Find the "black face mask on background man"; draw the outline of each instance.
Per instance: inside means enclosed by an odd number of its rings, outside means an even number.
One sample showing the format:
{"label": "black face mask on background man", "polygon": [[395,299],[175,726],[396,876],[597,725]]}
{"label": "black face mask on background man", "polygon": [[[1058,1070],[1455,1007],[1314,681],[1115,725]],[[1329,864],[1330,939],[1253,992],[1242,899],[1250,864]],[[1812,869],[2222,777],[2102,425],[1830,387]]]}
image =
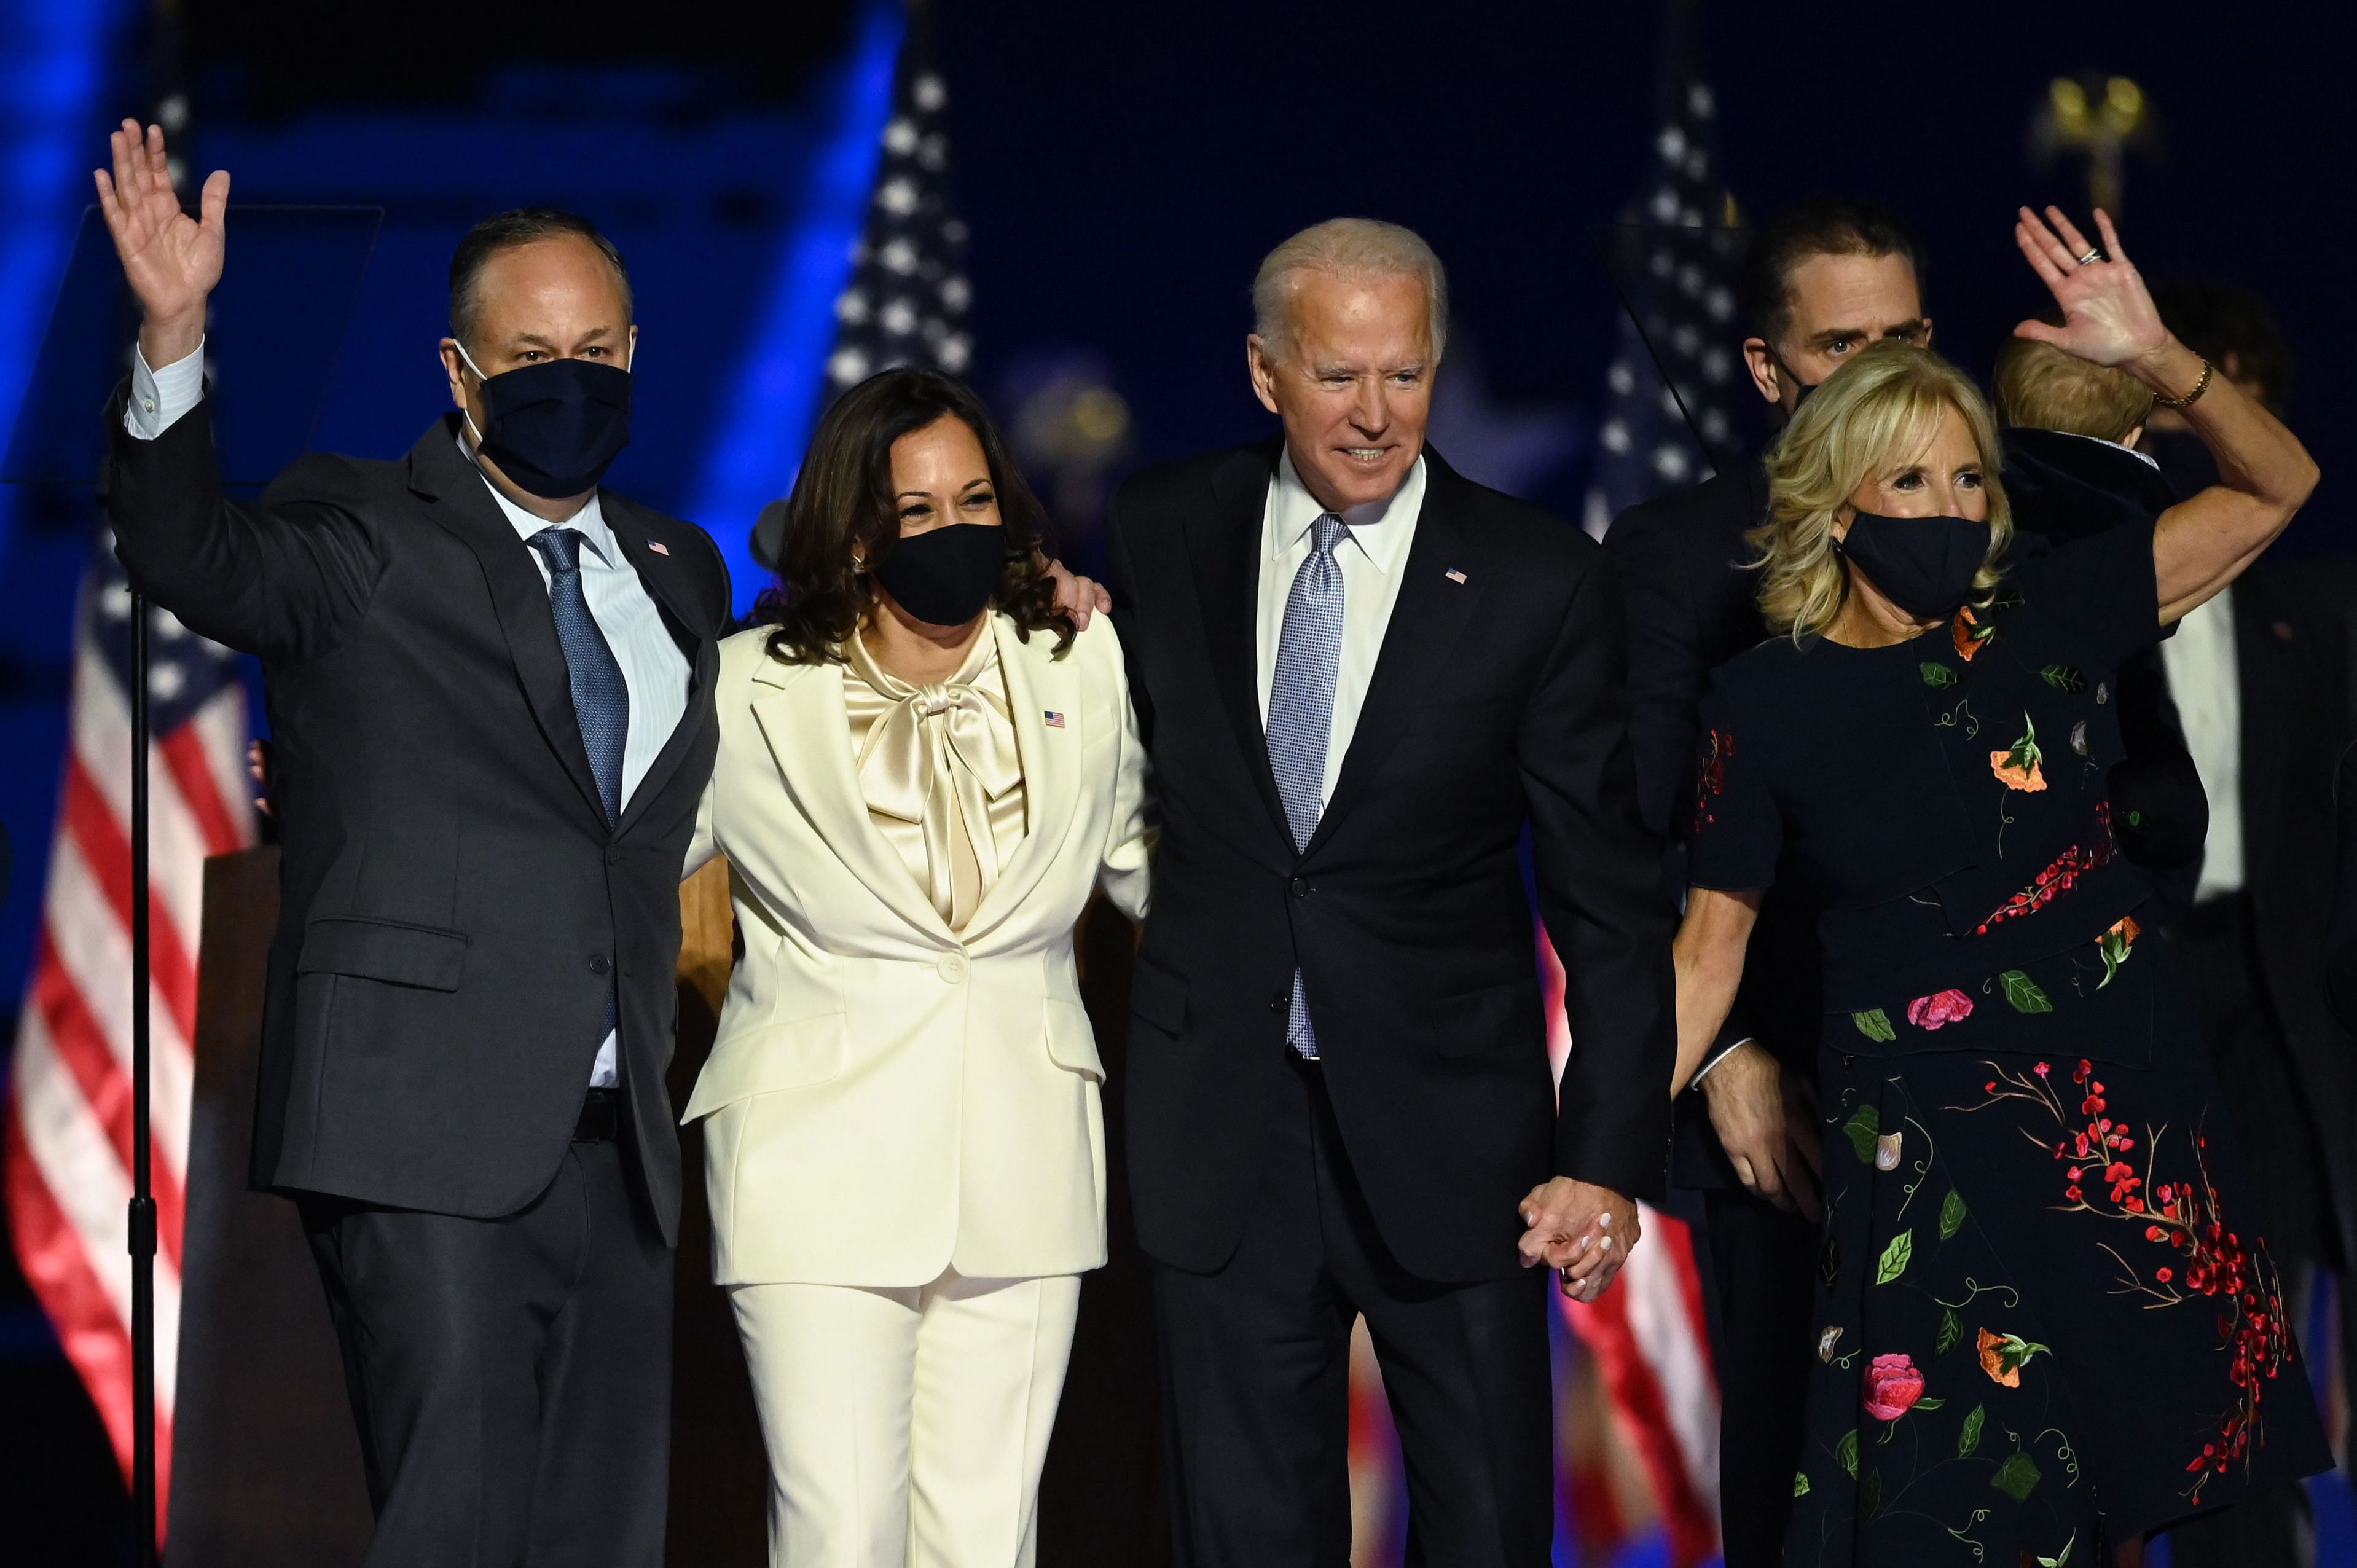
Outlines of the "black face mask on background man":
{"label": "black face mask on background man", "polygon": [[1989,549],[1989,524],[1954,517],[1890,518],[1859,510],[1836,549],[1856,565],[1887,598],[1910,616],[1925,619],[1947,617],[1965,601]]}
{"label": "black face mask on background man", "polygon": [[543,499],[562,499],[593,490],[630,439],[632,375],[627,369],[580,358],[551,360],[486,377],[460,342],[457,345],[463,361],[479,377],[486,416],[486,427],[476,431],[478,449],[522,489]]}
{"label": "black face mask on background man", "polygon": [[937,626],[962,626],[986,608],[1006,566],[1006,535],[1004,524],[956,523],[890,541],[874,569],[877,581],[904,610],[920,621]]}

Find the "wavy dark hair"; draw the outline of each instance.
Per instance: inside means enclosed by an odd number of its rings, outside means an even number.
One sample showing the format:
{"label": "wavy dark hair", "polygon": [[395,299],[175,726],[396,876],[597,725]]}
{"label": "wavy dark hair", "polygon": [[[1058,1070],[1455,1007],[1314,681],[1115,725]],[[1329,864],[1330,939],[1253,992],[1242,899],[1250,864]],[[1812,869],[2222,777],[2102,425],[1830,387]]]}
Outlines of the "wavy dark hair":
{"label": "wavy dark hair", "polygon": [[1024,641],[1035,631],[1055,630],[1059,658],[1069,650],[1077,630],[1071,618],[1057,607],[1044,552],[1046,519],[982,400],[957,378],[931,370],[899,368],[879,372],[844,393],[826,412],[813,436],[790,499],[780,555],[779,583],[759,596],[753,618],[774,628],[767,642],[770,654],[791,664],[843,660],[842,648],[864,627],[877,601],[871,567],[894,547],[901,534],[890,467],[892,447],[899,438],[951,416],[968,426],[983,449],[1006,537],[1007,560],[989,605],[1011,618]]}

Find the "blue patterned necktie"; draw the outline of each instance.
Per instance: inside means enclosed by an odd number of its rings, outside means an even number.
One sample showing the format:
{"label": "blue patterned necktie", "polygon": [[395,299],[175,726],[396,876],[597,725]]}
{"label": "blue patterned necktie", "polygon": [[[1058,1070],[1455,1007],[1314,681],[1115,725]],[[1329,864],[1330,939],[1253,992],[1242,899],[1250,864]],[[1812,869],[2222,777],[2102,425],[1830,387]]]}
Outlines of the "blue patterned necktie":
{"label": "blue patterned necktie", "polygon": [[[1322,814],[1328,750],[1344,625],[1345,584],[1334,550],[1348,530],[1341,517],[1328,511],[1315,520],[1311,552],[1297,572],[1287,596],[1268,709],[1265,736],[1270,763],[1297,851],[1306,848]],[[1286,1039],[1306,1060],[1319,1058],[1299,968],[1293,976]]]}
{"label": "blue patterned necktie", "polygon": [[[629,692],[620,666],[587,607],[578,560],[583,535],[576,529],[548,528],[532,535],[528,542],[544,557],[550,570],[550,601],[558,639],[567,664],[571,694],[578,725],[609,828],[619,821],[626,742],[629,725]],[[609,983],[603,1035],[616,1028],[618,1014],[616,995]]]}

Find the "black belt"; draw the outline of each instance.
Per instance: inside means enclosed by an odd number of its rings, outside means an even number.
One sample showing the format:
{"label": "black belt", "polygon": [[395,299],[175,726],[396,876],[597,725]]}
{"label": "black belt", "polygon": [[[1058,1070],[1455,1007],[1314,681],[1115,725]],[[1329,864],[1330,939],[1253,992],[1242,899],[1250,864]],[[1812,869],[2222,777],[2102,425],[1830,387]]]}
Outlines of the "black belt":
{"label": "black belt", "polygon": [[573,1142],[612,1142],[619,1137],[621,1121],[621,1108],[618,1090],[610,1088],[592,1088],[587,1090],[573,1134]]}

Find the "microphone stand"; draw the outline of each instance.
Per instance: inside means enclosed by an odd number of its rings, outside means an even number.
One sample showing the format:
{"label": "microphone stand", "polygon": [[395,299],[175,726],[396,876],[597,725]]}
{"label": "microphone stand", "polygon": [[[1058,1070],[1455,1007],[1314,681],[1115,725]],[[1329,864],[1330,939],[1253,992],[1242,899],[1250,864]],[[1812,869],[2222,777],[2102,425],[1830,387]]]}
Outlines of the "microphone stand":
{"label": "microphone stand", "polygon": [[157,1239],[156,1209],[152,1192],[150,1114],[151,997],[149,826],[149,612],[145,596],[135,590],[131,598],[132,656],[131,909],[132,965],[133,1195],[128,1212],[128,1242],[132,1262],[132,1319],[134,1444],[133,1498],[137,1568],[157,1568],[155,1261]]}

